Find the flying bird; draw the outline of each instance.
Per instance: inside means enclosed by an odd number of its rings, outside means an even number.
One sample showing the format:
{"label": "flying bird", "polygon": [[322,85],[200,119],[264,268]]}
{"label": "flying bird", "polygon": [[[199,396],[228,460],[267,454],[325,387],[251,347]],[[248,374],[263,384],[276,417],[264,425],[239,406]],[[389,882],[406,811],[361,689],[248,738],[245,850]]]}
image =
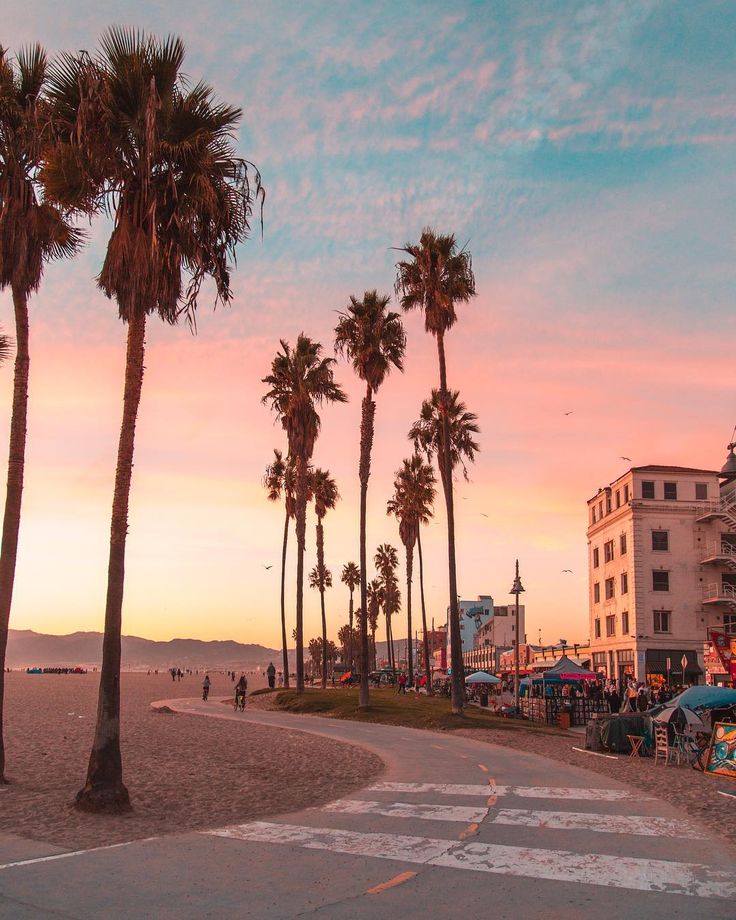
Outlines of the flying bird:
{"label": "flying bird", "polygon": [[272,567],[272,565],[263,565],[263,568],[267,570],[270,570]]}
{"label": "flying bird", "polygon": [[569,415],[573,414],[574,409],[573,411],[569,411],[564,413],[565,416],[571,416]]}
{"label": "flying bird", "polygon": [[568,573],[573,574],[573,570],[568,569],[564,569],[561,573]]}
{"label": "flying bird", "polygon": [[481,512],[480,515],[486,518],[489,518],[489,515],[485,513]]}
{"label": "flying bird", "polygon": [[620,459],[627,461],[632,462],[631,458],[629,457],[624,456],[620,456]]}

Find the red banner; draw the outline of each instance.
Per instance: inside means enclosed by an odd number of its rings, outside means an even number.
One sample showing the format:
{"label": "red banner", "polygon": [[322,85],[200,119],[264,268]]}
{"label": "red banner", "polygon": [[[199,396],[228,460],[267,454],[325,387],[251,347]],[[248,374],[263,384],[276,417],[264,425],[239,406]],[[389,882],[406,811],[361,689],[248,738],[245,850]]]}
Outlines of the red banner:
{"label": "red banner", "polygon": [[714,649],[721,661],[725,672],[729,674],[732,681],[736,680],[736,641],[732,639],[724,632],[712,628],[709,632],[709,637]]}

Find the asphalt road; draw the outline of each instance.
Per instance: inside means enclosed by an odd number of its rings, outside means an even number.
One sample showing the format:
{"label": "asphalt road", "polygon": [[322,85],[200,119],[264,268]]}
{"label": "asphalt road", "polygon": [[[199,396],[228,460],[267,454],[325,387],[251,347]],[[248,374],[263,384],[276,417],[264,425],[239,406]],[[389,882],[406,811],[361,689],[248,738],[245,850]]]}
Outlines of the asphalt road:
{"label": "asphalt road", "polygon": [[362,745],[376,752],[387,765],[380,781],[342,800],[271,819],[75,853],[14,838],[0,838],[0,918],[197,918],[351,918],[468,918],[574,920],[578,918],[732,920],[736,915],[736,863],[732,852],[711,833],[666,804],[588,772],[534,756],[449,735],[268,712],[237,713],[196,699],[167,702],[167,706],[190,714],[301,729]]}

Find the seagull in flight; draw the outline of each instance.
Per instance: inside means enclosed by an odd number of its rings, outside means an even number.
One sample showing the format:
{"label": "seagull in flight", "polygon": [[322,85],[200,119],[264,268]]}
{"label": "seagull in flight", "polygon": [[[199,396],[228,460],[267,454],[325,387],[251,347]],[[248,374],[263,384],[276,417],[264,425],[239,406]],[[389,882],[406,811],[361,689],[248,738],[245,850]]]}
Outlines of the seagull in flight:
{"label": "seagull in flight", "polygon": [[561,573],[568,573],[573,574],[573,570],[568,569],[564,569]]}
{"label": "seagull in flight", "polygon": [[267,570],[270,570],[272,567],[272,565],[263,565],[262,567]]}
{"label": "seagull in flight", "polygon": [[620,459],[627,461],[632,462],[631,458],[629,457],[624,456],[620,456]]}
{"label": "seagull in flight", "polygon": [[486,518],[489,518],[489,515],[486,513],[481,512],[480,515]]}
{"label": "seagull in flight", "polygon": [[572,415],[574,410],[569,411],[564,413],[565,416],[569,416]]}

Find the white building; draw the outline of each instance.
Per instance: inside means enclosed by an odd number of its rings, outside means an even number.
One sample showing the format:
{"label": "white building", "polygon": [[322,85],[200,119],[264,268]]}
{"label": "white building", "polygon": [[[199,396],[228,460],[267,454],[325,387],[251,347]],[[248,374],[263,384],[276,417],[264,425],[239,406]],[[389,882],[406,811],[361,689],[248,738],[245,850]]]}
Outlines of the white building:
{"label": "white building", "polygon": [[629,674],[642,681],[658,675],[678,683],[703,682],[703,654],[710,626],[736,635],[736,457],[731,444],[729,458],[721,472],[671,466],[636,466],[588,500],[590,643],[593,669],[619,679]]}
{"label": "white building", "polygon": [[[463,649],[463,660],[467,670],[484,670],[494,673],[501,669],[501,655],[516,645],[515,604],[510,604],[505,606],[493,606],[493,615],[473,634],[473,645],[469,650]],[[525,607],[520,603],[519,610],[519,635],[521,644],[525,644]]]}

